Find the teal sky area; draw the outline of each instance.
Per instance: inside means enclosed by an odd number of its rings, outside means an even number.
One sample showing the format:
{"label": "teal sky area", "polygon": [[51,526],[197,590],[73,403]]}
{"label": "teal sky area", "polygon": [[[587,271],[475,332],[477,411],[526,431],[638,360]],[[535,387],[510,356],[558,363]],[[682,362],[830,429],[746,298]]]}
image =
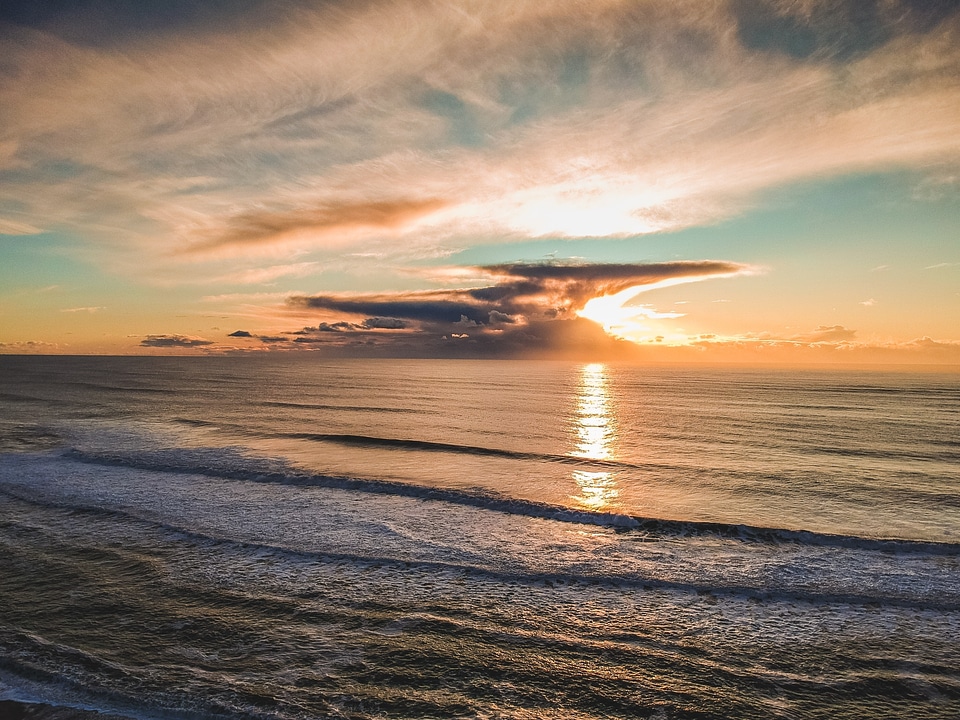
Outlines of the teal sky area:
{"label": "teal sky area", "polygon": [[755,0],[655,2],[323,2],[266,0],[238,5],[177,0],[164,10],[132,0],[94,0],[74,6],[10,3],[0,10],[4,62],[0,70],[0,353],[222,353],[311,352],[340,356],[563,357],[676,361],[915,363],[960,366],[960,11],[953,2],[902,0]]}

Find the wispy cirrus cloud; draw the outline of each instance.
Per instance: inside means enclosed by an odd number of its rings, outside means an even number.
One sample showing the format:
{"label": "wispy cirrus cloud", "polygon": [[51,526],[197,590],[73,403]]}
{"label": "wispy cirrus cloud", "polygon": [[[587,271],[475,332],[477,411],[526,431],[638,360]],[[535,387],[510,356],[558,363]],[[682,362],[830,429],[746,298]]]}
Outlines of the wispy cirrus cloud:
{"label": "wispy cirrus cloud", "polygon": [[11,219],[0,217],[0,234],[5,235],[33,235],[41,233],[41,229],[30,224],[15,221]]}
{"label": "wispy cirrus cloud", "polygon": [[939,263],[925,267],[924,269],[930,270],[933,269],[939,269],[957,266],[960,266],[960,262],[943,262]]}
{"label": "wispy cirrus cloud", "polygon": [[711,222],[740,211],[757,191],[799,179],[889,167],[921,167],[960,159],[960,84],[943,81],[960,73],[957,8],[949,3],[890,2],[856,13],[856,1],[619,2],[424,3],[402,0],[360,4],[270,4],[228,14],[233,32],[225,34],[202,12],[189,31],[106,35],[94,24],[47,20],[5,28],[5,63],[16,70],[0,79],[0,116],[6,167],[19,168],[0,198],[18,205],[18,216],[0,220],[29,229],[69,228],[93,238],[114,260],[143,253],[181,262],[299,246],[335,252],[428,249],[452,239],[491,242],[542,236],[589,237],[629,236]]}
{"label": "wispy cirrus cloud", "polygon": [[307,276],[320,270],[320,263],[313,261],[305,262],[242,268],[227,274],[220,275],[213,278],[204,278],[198,281],[207,284],[239,284],[243,285],[270,284],[282,278],[298,278]]}
{"label": "wispy cirrus cloud", "polygon": [[84,313],[93,314],[105,309],[105,306],[86,306],[84,307],[77,307],[61,309],[61,312],[66,313]]}

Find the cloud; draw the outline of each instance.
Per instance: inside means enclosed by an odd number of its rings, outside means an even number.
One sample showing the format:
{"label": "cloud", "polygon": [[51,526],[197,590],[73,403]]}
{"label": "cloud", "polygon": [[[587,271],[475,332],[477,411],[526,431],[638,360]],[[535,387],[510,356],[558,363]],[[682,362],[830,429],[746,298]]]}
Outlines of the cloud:
{"label": "cloud", "polygon": [[61,309],[61,312],[68,313],[74,313],[83,312],[91,314],[98,312],[106,308],[102,306],[88,306],[86,307],[78,307]]}
{"label": "cloud", "polygon": [[251,268],[215,278],[211,282],[235,284],[261,284],[270,283],[283,277],[303,277],[315,272],[319,269],[319,262],[302,262],[296,263]]}
{"label": "cloud", "polygon": [[755,363],[793,363],[894,364],[943,365],[960,366],[960,342],[936,340],[926,337],[903,341],[856,340],[852,331],[840,326],[821,326],[815,333],[790,337],[780,337],[768,334],[745,335],[736,337],[712,335],[704,335],[694,339],[688,346],[659,349],[661,360],[687,361],[707,359],[720,362]]}
{"label": "cloud", "polygon": [[478,318],[487,317],[490,308],[483,302],[470,302],[461,291],[424,291],[392,294],[360,294],[303,296],[290,298],[292,305],[316,309],[330,310],[350,314],[380,314],[405,319],[439,323],[456,323],[463,317]]}
{"label": "cloud", "polygon": [[101,261],[142,273],[163,263],[203,262],[213,256],[281,252],[293,246],[387,254],[435,251],[446,242],[502,242],[527,237],[625,237],[715,221],[740,212],[760,190],[798,180],[869,170],[959,163],[960,86],[950,81],[960,70],[956,3],[901,0],[674,2],[599,0],[428,3],[394,0],[352,4],[211,5],[180,22],[153,23],[153,11],[126,4],[118,22],[103,25],[101,5],[47,11],[4,29],[5,73],[0,84],[0,141],[15,169],[0,194],[24,229],[65,229],[88,238]]}
{"label": "cloud", "polygon": [[736,336],[726,336],[715,334],[704,334],[691,338],[689,344],[705,347],[736,346],[742,347],[751,346],[808,348],[817,347],[847,348],[862,345],[856,338],[856,331],[841,325],[819,325],[814,331],[786,336],[767,333],[747,334]]}
{"label": "cloud", "polygon": [[[424,347],[436,348],[428,341],[444,337],[471,341],[468,346],[473,354],[483,353],[521,355],[539,349],[553,354],[561,349],[563,337],[570,335],[570,343],[590,333],[596,342],[597,335],[585,327],[601,328],[585,319],[582,323],[578,315],[595,297],[615,298],[618,306],[626,304],[638,293],[677,283],[742,274],[752,269],[739,263],[712,261],[592,264],[577,263],[503,264],[476,267],[443,274],[487,280],[482,287],[425,290],[387,293],[345,293],[290,297],[287,304],[295,310],[313,310],[331,315],[371,316],[362,321],[346,319],[325,322],[296,331],[296,342],[315,344],[333,342],[329,333],[363,335],[363,340],[384,346],[390,342],[409,351],[411,336]],[[653,317],[675,317],[675,314],[658,314],[648,308],[632,306],[626,312]],[[619,345],[610,346],[609,337],[600,345],[617,348],[618,355],[627,352]],[[384,332],[373,338],[372,329]],[[403,331],[401,336],[391,335],[392,331]]]}
{"label": "cloud", "polygon": [[827,326],[821,325],[811,334],[798,338],[805,342],[816,343],[834,343],[851,341],[855,339],[856,331],[848,329],[840,325]]}
{"label": "cloud", "polygon": [[372,317],[364,320],[362,326],[366,329],[388,329],[395,330],[408,328],[409,324],[406,321],[395,317]]}
{"label": "cloud", "polygon": [[239,337],[250,338],[254,336],[248,331],[242,330],[238,330],[229,334],[228,337]]}
{"label": "cloud", "polygon": [[0,351],[9,352],[43,353],[59,348],[59,345],[43,341],[34,341],[29,341],[5,342],[0,342]]}
{"label": "cloud", "polygon": [[518,321],[514,317],[496,310],[491,310],[489,314],[489,325],[508,324],[514,324]]}
{"label": "cloud", "polygon": [[332,294],[291,297],[289,303],[294,306],[356,314],[383,316],[430,323],[451,324],[467,321],[479,324],[489,323],[493,312],[496,323],[516,322],[516,316],[538,317],[548,313],[567,313],[579,310],[592,298],[613,295],[631,289],[641,290],[669,283],[744,273],[751,269],[743,264],[721,261],[676,261],[661,263],[629,264],[502,264],[472,268],[481,277],[485,277],[490,284],[477,288],[446,290],[431,290],[384,294]]}
{"label": "cloud", "polygon": [[0,217],[0,235],[32,235],[41,233],[42,230],[30,224],[14,221],[9,219]]}
{"label": "cloud", "polygon": [[217,295],[210,295],[201,297],[201,302],[212,303],[231,303],[254,302],[284,299],[290,294],[284,290],[283,292],[258,293],[228,293]]}
{"label": "cloud", "polygon": [[888,344],[888,347],[899,349],[928,351],[929,350],[949,352],[960,361],[960,341],[938,341],[926,336],[905,342]]}
{"label": "cloud", "polygon": [[173,335],[149,335],[140,342],[140,347],[163,348],[193,348],[213,345],[213,342],[199,337],[180,335]]}
{"label": "cloud", "polygon": [[737,34],[740,41],[747,48],[783,54],[793,59],[842,61],[865,54],[889,41],[897,34],[927,32],[957,11],[955,3],[942,0],[927,2],[878,2],[871,0],[822,0],[810,2],[785,2],[781,0],[732,0],[731,6],[737,25]]}
{"label": "cloud", "polygon": [[[225,248],[240,248],[297,241],[313,244],[324,242],[340,243],[343,237],[354,239],[358,233],[391,231],[413,224],[419,219],[444,207],[446,202],[435,198],[418,199],[385,200],[321,205],[295,211],[261,211],[226,219],[226,228],[218,231],[219,235],[209,240],[197,242],[185,249],[186,253],[195,254]],[[270,279],[299,271],[305,264],[299,264],[294,271],[290,266],[268,269],[262,276]],[[270,270],[279,271],[276,275],[271,275]]]}
{"label": "cloud", "polygon": [[[173,11],[120,0],[79,3],[7,3],[0,12],[0,234],[49,233],[61,262],[77,262],[134,283],[143,277],[158,285],[206,282],[207,298],[238,327],[270,328],[268,337],[387,345],[440,333],[460,346],[516,348],[582,325],[575,316],[584,312],[625,336],[632,325],[649,325],[651,338],[678,316],[641,303],[644,293],[674,284],[749,272],[740,264],[589,268],[559,263],[418,270],[430,284],[394,277],[410,259],[443,258],[475,245],[566,238],[621,238],[638,257],[638,236],[715,223],[770,197],[769,189],[843,174],[896,172],[935,197],[954,191],[960,167],[960,6],[947,0],[553,0],[301,2],[173,1]],[[270,284],[310,277],[297,292],[240,296],[232,285]],[[857,342],[831,326],[805,334],[821,343]],[[7,241],[36,255],[48,238]],[[442,288],[402,292],[337,292],[349,288]],[[278,328],[315,327],[310,335],[284,336]],[[524,256],[507,249],[486,258]]]}

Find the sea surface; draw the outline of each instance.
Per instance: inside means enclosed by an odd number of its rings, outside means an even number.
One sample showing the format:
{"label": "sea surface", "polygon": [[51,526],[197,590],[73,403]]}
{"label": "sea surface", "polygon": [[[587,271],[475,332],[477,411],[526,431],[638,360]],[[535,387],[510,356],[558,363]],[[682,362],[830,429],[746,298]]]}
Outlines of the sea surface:
{"label": "sea surface", "polygon": [[0,709],[17,717],[240,718],[735,718],[915,719],[960,717],[960,374],[719,369],[499,361],[329,361],[300,354],[294,357],[112,358],[0,357]]}

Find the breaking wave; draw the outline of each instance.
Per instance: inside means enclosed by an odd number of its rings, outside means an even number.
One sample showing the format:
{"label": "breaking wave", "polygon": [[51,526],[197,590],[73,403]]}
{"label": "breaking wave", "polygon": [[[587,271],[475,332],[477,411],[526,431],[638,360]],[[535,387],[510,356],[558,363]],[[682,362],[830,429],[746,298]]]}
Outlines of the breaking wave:
{"label": "breaking wave", "polygon": [[67,458],[88,464],[125,467],[142,470],[207,476],[223,479],[294,486],[322,487],[358,492],[390,495],[478,508],[495,512],[563,522],[610,527],[622,532],[632,532],[649,539],[712,536],[754,543],[791,543],[804,545],[836,547],[890,553],[920,553],[940,555],[960,555],[960,543],[878,538],[741,524],[645,517],[620,513],[589,511],[533,500],[505,496],[478,489],[445,488],[387,480],[319,474],[300,471],[286,462],[264,458],[253,458],[231,449],[183,449],[144,451],[134,455],[111,452],[92,452],[74,448],[63,453]]}

